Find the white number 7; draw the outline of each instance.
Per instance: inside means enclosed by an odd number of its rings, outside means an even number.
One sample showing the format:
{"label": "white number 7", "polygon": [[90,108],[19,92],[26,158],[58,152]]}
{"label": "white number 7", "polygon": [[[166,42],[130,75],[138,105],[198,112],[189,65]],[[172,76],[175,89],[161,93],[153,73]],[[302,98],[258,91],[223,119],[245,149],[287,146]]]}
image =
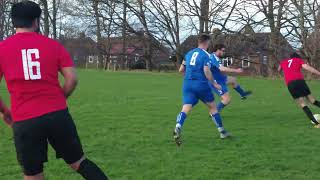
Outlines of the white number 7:
{"label": "white number 7", "polygon": [[[23,49],[22,52],[22,57],[24,76],[25,80],[36,80],[41,79],[40,64],[40,62],[36,61],[32,61],[32,56],[34,53],[35,59],[39,59],[39,50],[37,49],[27,49],[29,50]],[[33,68],[34,66],[36,69],[36,73],[34,73]]]}
{"label": "white number 7", "polygon": [[288,68],[290,68],[293,60],[291,59],[289,60],[288,61],[289,65],[288,63]]}

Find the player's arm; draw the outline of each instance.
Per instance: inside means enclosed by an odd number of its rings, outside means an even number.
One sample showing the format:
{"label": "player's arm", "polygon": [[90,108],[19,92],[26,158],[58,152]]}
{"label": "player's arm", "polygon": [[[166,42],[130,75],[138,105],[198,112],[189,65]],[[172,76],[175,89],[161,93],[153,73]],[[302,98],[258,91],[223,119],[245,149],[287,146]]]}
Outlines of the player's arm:
{"label": "player's arm", "polygon": [[65,67],[61,69],[61,74],[63,75],[64,79],[63,91],[66,98],[68,98],[74,91],[75,90],[78,83],[78,79],[76,74],[75,69],[74,67]]}
{"label": "player's arm", "polygon": [[[12,116],[11,118],[11,113],[9,109],[4,102],[0,96],[0,115],[1,117],[8,126],[12,127],[13,123]],[[1,83],[2,76],[1,74],[0,77],[0,81]]]}
{"label": "player's arm", "polygon": [[320,72],[318,70],[311,66],[307,64],[304,64],[302,65],[303,69],[304,69],[314,74],[316,74],[320,76]]}
{"label": "player's arm", "polygon": [[282,69],[280,64],[278,67],[278,72],[281,72]]}
{"label": "player's arm", "polygon": [[235,73],[243,73],[243,69],[241,68],[236,68],[238,69],[232,68],[221,66],[219,67],[220,71],[224,72]]}
{"label": "player's arm", "polygon": [[215,82],[211,71],[209,66],[204,66],[204,73],[206,77],[211,84],[213,84],[214,87],[220,90],[221,90],[221,86]]}
{"label": "player's arm", "polygon": [[185,63],[187,62],[183,61],[182,62],[179,69],[179,73],[184,74],[185,70]]}

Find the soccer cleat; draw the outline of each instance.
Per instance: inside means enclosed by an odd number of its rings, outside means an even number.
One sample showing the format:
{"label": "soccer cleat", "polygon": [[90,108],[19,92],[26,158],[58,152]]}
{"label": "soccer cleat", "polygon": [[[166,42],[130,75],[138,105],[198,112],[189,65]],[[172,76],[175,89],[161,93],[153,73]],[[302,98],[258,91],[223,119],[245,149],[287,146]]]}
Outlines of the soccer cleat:
{"label": "soccer cleat", "polygon": [[182,144],[181,135],[181,128],[177,127],[176,127],[173,133],[173,136],[176,144],[179,146]]}
{"label": "soccer cleat", "polygon": [[231,136],[231,134],[224,130],[225,131],[220,132],[220,138],[223,139],[230,138]]}
{"label": "soccer cleat", "polygon": [[241,97],[242,100],[248,99],[246,98],[252,94],[252,91],[246,91],[244,96]]}
{"label": "soccer cleat", "polygon": [[319,128],[320,130],[320,124],[318,124],[313,127],[315,128]]}

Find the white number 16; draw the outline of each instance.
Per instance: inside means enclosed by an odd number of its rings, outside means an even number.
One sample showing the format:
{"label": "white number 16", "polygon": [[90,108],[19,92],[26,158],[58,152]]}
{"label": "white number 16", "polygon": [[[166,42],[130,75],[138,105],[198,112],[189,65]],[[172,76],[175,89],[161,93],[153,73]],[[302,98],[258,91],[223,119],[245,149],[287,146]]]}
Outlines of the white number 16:
{"label": "white number 16", "polygon": [[[36,80],[41,79],[40,64],[40,62],[38,61],[32,61],[32,55],[36,56],[35,57],[35,60],[37,60],[40,58],[39,54],[39,50],[37,49],[23,49],[22,52],[22,59],[24,75],[25,80]],[[36,72],[34,72],[34,71],[34,66],[36,70]]]}

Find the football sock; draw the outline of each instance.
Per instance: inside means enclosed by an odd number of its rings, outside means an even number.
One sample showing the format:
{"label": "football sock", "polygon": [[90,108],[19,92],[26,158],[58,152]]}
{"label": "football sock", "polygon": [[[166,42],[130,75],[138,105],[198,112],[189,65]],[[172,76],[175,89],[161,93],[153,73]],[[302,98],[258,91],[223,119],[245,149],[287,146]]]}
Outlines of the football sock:
{"label": "football sock", "polygon": [[309,106],[305,106],[304,105],[303,110],[310,120],[314,122],[316,125],[319,124],[314,117],[311,111],[308,107]]}
{"label": "football sock", "polygon": [[182,128],[181,127],[183,126],[184,122],[187,117],[187,114],[184,112],[180,112],[177,117],[176,123],[177,121],[176,127]]}
{"label": "football sock", "polygon": [[320,102],[316,100],[313,104],[318,107],[320,107]]}
{"label": "football sock", "polygon": [[221,102],[220,101],[217,105],[217,108],[218,112],[221,112],[222,109],[227,106],[228,105],[226,105]]}
{"label": "football sock", "polygon": [[216,125],[217,129],[218,127],[219,132],[223,131],[224,129],[223,130],[223,125],[221,117],[219,113],[215,113],[217,114],[213,114],[211,115],[212,119]]}
{"label": "football sock", "polygon": [[244,97],[246,95],[244,91],[241,87],[242,86],[238,85],[234,88],[235,91],[239,93],[241,97]]}
{"label": "football sock", "polygon": [[76,171],[86,180],[108,180],[108,178],[107,177],[97,165],[91,161],[87,159],[85,159],[85,160],[81,162],[79,169]]}

